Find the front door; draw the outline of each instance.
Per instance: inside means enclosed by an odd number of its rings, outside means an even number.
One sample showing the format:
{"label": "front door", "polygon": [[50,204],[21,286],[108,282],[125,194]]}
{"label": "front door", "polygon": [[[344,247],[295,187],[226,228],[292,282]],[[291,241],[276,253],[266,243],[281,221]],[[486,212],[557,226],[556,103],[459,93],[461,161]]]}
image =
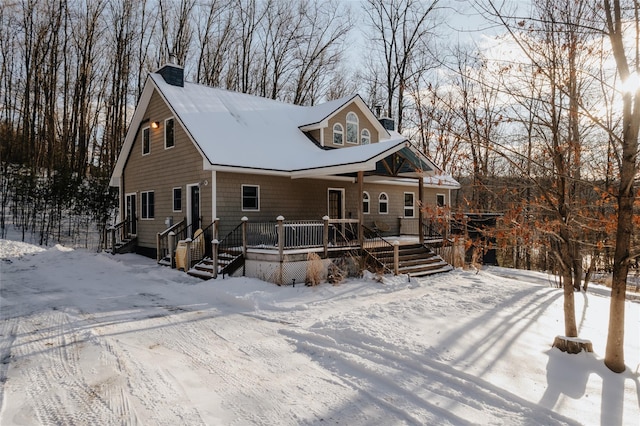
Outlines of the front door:
{"label": "front door", "polygon": [[192,234],[201,227],[200,218],[200,193],[198,185],[190,186],[189,193],[190,198],[189,203],[189,219],[192,226]]}
{"label": "front door", "polygon": [[328,216],[332,219],[344,219],[344,205],[343,201],[344,197],[344,189],[331,189],[331,187],[328,191]]}
{"label": "front door", "polygon": [[126,194],[125,209],[125,216],[124,220],[127,221],[126,227],[126,231],[128,234],[135,235],[137,234],[136,219],[136,193]]}

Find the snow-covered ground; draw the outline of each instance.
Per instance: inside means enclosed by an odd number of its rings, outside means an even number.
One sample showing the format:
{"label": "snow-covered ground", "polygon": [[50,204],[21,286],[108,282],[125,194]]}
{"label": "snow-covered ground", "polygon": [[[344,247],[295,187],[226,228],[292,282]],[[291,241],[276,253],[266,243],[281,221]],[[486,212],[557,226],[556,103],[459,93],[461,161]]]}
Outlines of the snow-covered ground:
{"label": "snow-covered ground", "polygon": [[134,254],[113,256],[55,246],[47,249],[0,239],[0,425],[64,424],[69,425],[249,425],[294,425],[319,424],[364,425],[565,424],[638,425],[640,421],[640,303],[626,303],[626,372],[616,375],[603,366],[609,301],[603,288],[593,285],[595,292],[575,295],[580,338],[592,340],[595,352],[569,355],[549,347],[555,335],[563,333],[562,293],[545,274],[490,267],[479,272],[459,270],[426,279],[393,278],[380,283],[372,279],[350,280],[338,285],[279,287],[252,279],[236,278],[203,282]]}

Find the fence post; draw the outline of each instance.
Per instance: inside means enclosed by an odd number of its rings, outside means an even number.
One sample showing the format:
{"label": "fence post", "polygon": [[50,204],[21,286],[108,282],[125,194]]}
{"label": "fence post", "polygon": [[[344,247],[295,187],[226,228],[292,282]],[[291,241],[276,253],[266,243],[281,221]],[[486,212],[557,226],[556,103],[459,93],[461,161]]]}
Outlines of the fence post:
{"label": "fence post", "polygon": [[211,243],[212,245],[212,276],[215,280],[217,278],[218,270],[218,259],[219,243],[218,239],[214,238]]}
{"label": "fence post", "polygon": [[170,266],[173,270],[175,267],[175,252],[176,240],[176,236],[175,232],[171,231],[170,231],[168,235],[168,249],[170,260]]}
{"label": "fence post", "polygon": [[245,216],[241,218],[242,226],[242,253],[244,258],[246,259],[247,251],[247,247],[248,243],[247,238],[247,224],[249,219]]}
{"label": "fence post", "polygon": [[214,221],[213,239],[218,239],[219,237],[219,223],[220,219],[219,218],[215,218]]}
{"label": "fence post", "polygon": [[329,231],[329,221],[330,219],[328,215],[326,215],[322,218],[323,222],[323,242],[324,254],[324,258],[328,258],[328,253]]}
{"label": "fence post", "polygon": [[399,273],[399,248],[400,244],[398,240],[393,241],[393,249],[394,275],[398,275]]}
{"label": "fence post", "polygon": [[279,263],[278,280],[277,284],[282,286],[283,282],[283,274],[284,252],[284,243],[285,245],[284,238],[284,217],[281,215],[276,218],[277,222],[278,243]]}
{"label": "fence post", "polygon": [[112,255],[115,255],[116,253],[115,249],[116,247],[116,231],[115,227],[112,227],[111,230],[111,243]]}

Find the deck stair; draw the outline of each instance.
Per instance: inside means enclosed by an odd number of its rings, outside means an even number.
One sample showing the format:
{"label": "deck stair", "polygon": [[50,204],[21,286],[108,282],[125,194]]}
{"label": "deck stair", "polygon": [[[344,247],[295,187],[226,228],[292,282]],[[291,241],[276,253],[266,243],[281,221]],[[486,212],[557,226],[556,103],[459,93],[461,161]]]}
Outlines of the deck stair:
{"label": "deck stair", "polygon": [[105,249],[105,252],[115,254],[131,253],[134,252],[137,244],[137,237],[128,237],[118,241],[113,249],[109,248]]}
{"label": "deck stair", "polygon": [[[399,274],[407,274],[413,277],[422,276],[451,271],[453,267],[426,245],[417,243],[413,244],[405,244],[399,246]],[[381,263],[391,270],[393,270],[393,252],[383,247],[369,249],[370,254],[376,258]]]}
{"label": "deck stair", "polygon": [[[244,259],[241,248],[229,248],[219,252],[218,257],[218,275],[230,275],[244,264]],[[206,257],[199,262],[187,272],[190,275],[204,279],[209,279],[213,277],[214,263],[212,259],[208,257]]]}

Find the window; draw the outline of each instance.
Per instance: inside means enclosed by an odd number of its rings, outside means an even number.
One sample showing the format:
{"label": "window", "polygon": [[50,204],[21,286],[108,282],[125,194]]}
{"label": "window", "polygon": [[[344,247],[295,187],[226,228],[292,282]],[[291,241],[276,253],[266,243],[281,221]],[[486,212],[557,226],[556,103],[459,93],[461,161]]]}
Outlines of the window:
{"label": "window", "polygon": [[173,210],[174,212],[178,212],[182,211],[182,188],[180,187],[176,187],[178,188],[173,188]]}
{"label": "window", "polygon": [[141,192],[141,204],[142,219],[154,219],[154,191]]}
{"label": "window", "polygon": [[259,211],[259,186],[255,185],[242,185],[242,211]]}
{"label": "window", "polygon": [[379,213],[382,214],[387,214],[388,212],[388,195],[384,192],[379,195]]}
{"label": "window", "polygon": [[362,208],[363,214],[369,214],[370,212],[370,196],[368,192],[364,191],[363,194],[363,201]]}
{"label": "window", "polygon": [[165,120],[165,149],[171,148],[174,147],[175,143],[174,128],[174,119],[172,118],[168,118],[170,119]]}
{"label": "window", "polygon": [[358,143],[358,118],[356,114],[352,112],[349,112],[346,117],[346,139],[347,143],[356,144]]}
{"label": "window", "polygon": [[343,145],[343,129],[342,125],[337,123],[333,127],[333,141],[334,145]]}
{"label": "window", "polygon": [[370,134],[368,130],[367,129],[363,129],[361,133],[361,144],[363,145],[370,144]]}
{"label": "window", "polygon": [[410,218],[416,217],[415,216],[414,197],[414,193],[410,192],[405,192],[404,195],[404,216]]}
{"label": "window", "polygon": [[150,153],[150,129],[151,128],[147,127],[142,129],[142,155],[146,155]]}
{"label": "window", "polygon": [[438,207],[444,207],[445,205],[445,195],[443,194],[437,194],[436,197],[436,203]]}

